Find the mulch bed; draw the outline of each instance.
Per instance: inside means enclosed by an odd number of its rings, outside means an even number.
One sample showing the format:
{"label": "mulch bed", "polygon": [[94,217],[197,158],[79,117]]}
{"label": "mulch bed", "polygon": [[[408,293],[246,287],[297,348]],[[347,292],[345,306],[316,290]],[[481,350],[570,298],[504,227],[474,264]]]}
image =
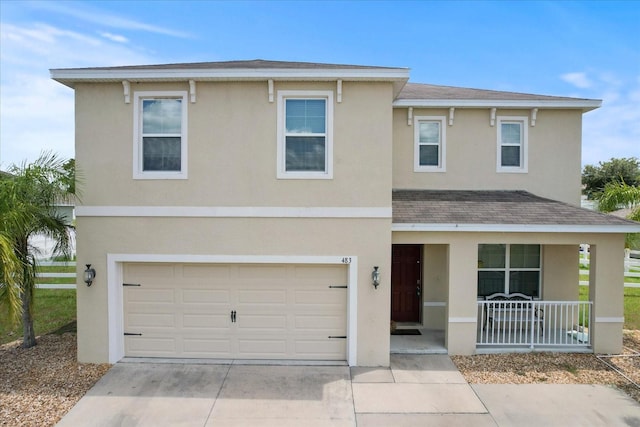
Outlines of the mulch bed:
{"label": "mulch bed", "polygon": [[[469,383],[502,384],[558,383],[563,384],[602,384],[616,386],[640,403],[640,343],[640,330],[625,330],[623,338],[624,354],[610,357],[599,357],[593,354],[550,353],[544,352],[463,356],[451,356],[453,361]],[[604,361],[613,366],[616,370],[602,362]]]}

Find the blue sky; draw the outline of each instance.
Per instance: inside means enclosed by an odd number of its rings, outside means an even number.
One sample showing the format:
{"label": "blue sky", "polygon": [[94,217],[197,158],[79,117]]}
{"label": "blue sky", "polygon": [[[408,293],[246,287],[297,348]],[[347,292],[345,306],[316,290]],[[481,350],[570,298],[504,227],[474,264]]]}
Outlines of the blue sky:
{"label": "blue sky", "polygon": [[40,2],[0,0],[0,167],[35,159],[42,149],[53,150],[65,158],[74,157],[73,91],[49,79],[48,69],[102,66],[251,59],[264,59],[405,67],[410,68],[413,82],[575,97],[603,99],[603,108],[584,115],[582,164],[595,164],[613,157],[640,157],[640,1],[489,2],[383,1],[330,2],[276,1],[242,2],[172,1],[48,1]]}

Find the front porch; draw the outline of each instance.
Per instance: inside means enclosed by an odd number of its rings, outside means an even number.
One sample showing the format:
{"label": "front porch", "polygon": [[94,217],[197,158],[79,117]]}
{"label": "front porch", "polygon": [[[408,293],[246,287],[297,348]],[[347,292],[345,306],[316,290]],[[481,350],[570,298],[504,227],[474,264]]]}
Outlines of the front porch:
{"label": "front porch", "polygon": [[[467,355],[489,351],[529,351],[552,350],[589,351],[597,353],[618,353],[622,350],[623,303],[623,261],[624,233],[640,231],[640,224],[519,191],[461,190],[393,190],[393,211],[392,242],[394,246],[413,245],[422,247],[422,255],[419,282],[413,281],[413,287],[396,289],[392,280],[392,319],[397,308],[394,302],[412,301],[401,296],[414,291],[420,311],[417,323],[426,329],[444,330],[444,346],[450,355]],[[492,316],[492,323],[485,325],[481,300],[494,293],[521,293],[531,298],[531,306],[521,312],[535,312],[536,307],[544,311],[544,321],[521,319],[515,322],[513,317]],[[579,244],[591,244],[588,303],[579,302]]]}

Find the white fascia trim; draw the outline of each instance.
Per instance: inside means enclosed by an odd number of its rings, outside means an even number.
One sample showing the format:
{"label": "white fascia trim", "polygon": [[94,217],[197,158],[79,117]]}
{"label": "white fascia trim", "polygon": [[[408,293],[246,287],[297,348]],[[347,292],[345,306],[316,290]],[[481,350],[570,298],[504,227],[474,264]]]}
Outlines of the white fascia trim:
{"label": "white fascia trim", "polygon": [[432,108],[436,107],[440,108],[444,107],[449,108],[453,107],[458,108],[524,108],[529,109],[533,108],[560,109],[581,109],[588,111],[598,108],[602,105],[602,101],[598,100],[499,100],[476,100],[454,99],[400,99],[393,102],[393,108],[419,107]]}
{"label": "white fascia trim", "polygon": [[256,69],[206,69],[202,70],[186,69],[140,70],[123,70],[53,69],[49,71],[52,79],[63,82],[92,81],[116,81],[127,80],[131,81],[196,80],[256,80],[275,79],[298,80],[378,80],[382,81],[409,80],[409,70],[397,68],[385,69],[343,69],[339,68],[333,69],[277,69],[260,68]]}
{"label": "white fascia trim", "polygon": [[624,323],[624,317],[595,317],[595,322],[598,323]]}
{"label": "white fascia trim", "polygon": [[399,232],[495,232],[534,233],[631,233],[640,232],[640,226],[628,225],[630,226],[616,225],[535,225],[513,224],[457,224],[453,223],[441,224],[401,223],[392,223],[392,231]]}
{"label": "white fascia trim", "polygon": [[310,264],[343,265],[348,266],[347,341],[347,361],[350,366],[357,366],[357,333],[358,257],[348,254],[337,256],[269,256],[250,255],[246,256],[230,255],[199,255],[177,254],[107,254],[108,318],[108,338],[109,346],[108,353],[109,363],[115,363],[121,360],[125,354],[124,348],[123,277],[123,263],[132,262],[161,263],[233,263],[256,264]]}
{"label": "white fascia trim", "polygon": [[335,218],[392,218],[392,207],[200,207],[178,206],[76,206],[76,217],[193,217],[216,218]]}

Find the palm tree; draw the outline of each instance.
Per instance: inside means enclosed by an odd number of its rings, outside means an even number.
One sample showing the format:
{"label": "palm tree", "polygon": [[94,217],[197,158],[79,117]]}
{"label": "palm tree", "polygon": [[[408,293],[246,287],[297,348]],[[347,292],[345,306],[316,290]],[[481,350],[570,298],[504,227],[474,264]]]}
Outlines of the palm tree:
{"label": "palm tree", "polygon": [[13,250],[12,242],[4,232],[0,232],[0,303],[6,306],[9,319],[16,323],[19,318],[21,305],[20,298],[20,289],[18,285],[17,277],[21,271],[21,266],[20,261]]}
{"label": "palm tree", "polygon": [[3,259],[2,267],[3,291],[0,295],[7,303],[15,308],[15,301],[10,281],[14,281],[19,291],[20,301],[19,310],[13,312],[16,316],[21,313],[23,329],[23,347],[28,348],[36,344],[33,322],[33,299],[37,266],[37,249],[29,245],[29,238],[36,234],[42,234],[55,241],[54,253],[70,257],[70,233],[72,226],[66,223],[64,217],[56,212],[55,203],[66,198],[75,190],[68,184],[73,181],[72,172],[64,168],[65,163],[52,153],[43,153],[37,160],[30,164],[24,163],[20,166],[12,165],[9,169],[10,175],[4,175],[0,180],[0,217],[2,226],[0,233],[13,250],[15,257],[12,262],[8,256],[9,263]]}
{"label": "palm tree", "polygon": [[[630,208],[631,212],[626,218],[640,222],[640,187],[629,185],[623,182],[611,182],[606,185],[604,190],[598,198],[598,209],[603,212],[610,212],[624,208]],[[631,247],[640,244],[640,234],[634,233],[626,235],[626,246]]]}

